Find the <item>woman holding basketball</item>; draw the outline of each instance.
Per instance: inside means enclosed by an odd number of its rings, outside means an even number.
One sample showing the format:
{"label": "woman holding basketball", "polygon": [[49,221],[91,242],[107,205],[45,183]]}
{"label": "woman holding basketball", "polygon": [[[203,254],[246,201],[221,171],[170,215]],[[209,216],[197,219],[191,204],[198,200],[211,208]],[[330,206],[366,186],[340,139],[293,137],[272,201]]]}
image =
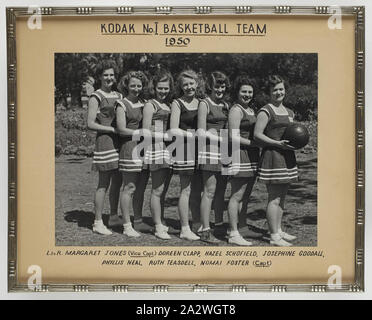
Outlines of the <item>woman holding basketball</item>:
{"label": "woman holding basketball", "polygon": [[[221,130],[227,127],[228,104],[224,99],[226,93],[230,86],[230,82],[227,76],[223,73],[219,71],[214,71],[208,77],[206,83],[206,88],[209,95],[199,103],[198,114],[199,143],[198,144],[199,154],[199,167],[202,172],[203,182],[204,186],[200,209],[202,225],[200,231],[201,240],[212,244],[216,244],[220,242],[212,233],[210,229],[209,216],[211,211],[213,199],[214,201],[215,221],[222,225],[223,221],[224,196],[227,180],[227,175],[222,175],[222,158],[223,158],[221,146],[222,141]],[[205,144],[201,143],[205,138]]]}
{"label": "woman holding basketball", "polygon": [[[189,225],[189,209],[192,204],[200,201],[201,187],[200,178],[200,174],[195,167],[195,155],[197,150],[195,150],[195,131],[197,128],[197,120],[199,100],[195,96],[197,91],[199,80],[195,71],[189,70],[184,70],[179,75],[177,79],[176,88],[180,97],[176,99],[172,102],[171,108],[170,127],[172,134],[176,136],[181,143],[175,151],[175,155],[173,159],[173,172],[179,174],[181,191],[178,203],[178,209],[180,217],[181,227],[181,231],[180,238],[192,241],[201,238],[192,232]],[[191,192],[192,189],[198,188],[199,192]],[[193,197],[189,198],[192,193]]]}
{"label": "woman holding basketball", "polygon": [[122,219],[117,215],[121,181],[121,176],[118,170],[118,162],[119,158],[118,149],[118,135],[116,134],[115,117],[115,113],[114,108],[116,100],[122,98],[121,94],[112,89],[116,81],[116,76],[118,72],[116,63],[112,60],[106,59],[98,63],[96,71],[97,77],[100,83],[100,88],[92,93],[89,100],[88,105],[87,128],[97,132],[92,168],[99,172],[98,183],[94,198],[95,216],[93,227],[93,232],[105,235],[109,235],[113,233],[103,224],[102,217],[105,196],[109,188],[110,215],[109,224],[111,226],[122,224]]}
{"label": "woman holding basketball", "polygon": [[168,227],[163,224],[161,219],[162,209],[162,203],[169,184],[171,171],[171,158],[164,141],[168,139],[166,132],[171,111],[169,106],[173,93],[173,79],[170,73],[163,69],[159,69],[151,79],[150,84],[150,94],[154,97],[145,104],[143,112],[143,128],[150,136],[151,145],[145,147],[144,162],[144,169],[150,170],[152,185],[150,204],[151,212],[155,227],[155,236],[163,240],[171,239],[168,233]]}
{"label": "woman holding basketball", "polygon": [[259,110],[254,131],[254,137],[263,147],[258,172],[258,180],[266,184],[268,195],[268,202],[266,214],[270,233],[270,244],[277,246],[291,246],[292,244],[287,241],[295,240],[296,237],[285,232],[281,228],[285,199],[290,183],[297,181],[298,177],[297,165],[293,146],[288,145],[288,140],[282,140],[283,133],[289,124],[293,121],[294,115],[293,111],[287,108],[282,104],[286,93],[284,81],[280,76],[275,75],[269,77],[267,81],[267,89],[270,96],[270,102]]}
{"label": "woman holding basketball", "polygon": [[228,240],[229,243],[246,246],[253,244],[245,239],[238,229],[238,220],[240,220],[240,228],[246,227],[245,215],[238,219],[240,209],[242,205],[243,197],[249,198],[255,181],[259,157],[259,149],[255,144],[253,140],[253,131],[256,120],[255,112],[251,107],[251,103],[253,98],[254,88],[253,82],[247,76],[243,75],[237,77],[234,82],[233,91],[233,97],[236,102],[230,109],[228,119],[229,139],[233,142],[232,146],[239,146],[239,150],[232,150],[232,162],[229,166],[229,170],[231,189],[231,195],[228,206],[228,210],[230,226],[230,232]]}

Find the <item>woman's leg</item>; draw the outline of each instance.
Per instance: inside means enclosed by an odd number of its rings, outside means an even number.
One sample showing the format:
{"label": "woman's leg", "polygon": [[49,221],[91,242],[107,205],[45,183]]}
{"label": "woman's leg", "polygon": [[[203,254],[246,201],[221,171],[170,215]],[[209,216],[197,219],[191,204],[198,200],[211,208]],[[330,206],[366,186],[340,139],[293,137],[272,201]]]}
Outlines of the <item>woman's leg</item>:
{"label": "woman's leg", "polygon": [[178,207],[180,218],[181,227],[184,226],[188,226],[189,224],[189,204],[191,189],[191,182],[192,176],[186,175],[180,175],[180,189],[181,187],[180,195],[178,203]]}
{"label": "woman's leg", "polygon": [[204,186],[200,209],[201,209],[201,215],[202,229],[200,235],[201,240],[209,243],[214,244],[221,242],[213,236],[210,229],[209,220],[209,216],[211,211],[212,203],[215,194],[217,181],[216,174],[215,172],[203,171],[202,176],[203,174],[203,180]]}
{"label": "woman's leg", "polygon": [[161,213],[162,209],[161,202],[161,198],[163,197],[163,193],[165,193],[165,186],[169,173],[169,169],[161,169],[151,172],[152,184],[151,198],[150,203],[151,211],[153,219],[155,226],[155,235],[162,239],[171,239],[167,232],[165,227],[162,223],[161,218]]}
{"label": "woman's leg", "polygon": [[189,204],[191,212],[194,232],[196,232],[198,228],[200,225],[201,220],[200,211],[201,200],[203,188],[203,183],[202,176],[200,172],[201,171],[196,171],[194,175],[191,176],[191,189],[190,193]]}
{"label": "woman's leg", "polygon": [[228,208],[229,220],[231,231],[237,231],[238,229],[238,218],[240,206],[247,187],[247,182],[245,178],[233,178],[231,181],[231,196],[228,204]]}
{"label": "woman's leg", "polygon": [[283,231],[281,227],[282,225],[282,221],[283,213],[285,206],[285,199],[288,192],[289,184],[287,184],[285,188],[283,185],[283,193],[281,197],[279,206],[280,208],[279,212],[278,225],[278,231],[284,240],[289,241],[295,240],[298,237],[289,234]]}
{"label": "woman's leg", "polygon": [[252,243],[244,239],[240,234],[238,230],[238,216],[241,203],[247,187],[247,178],[233,178],[231,181],[231,196],[229,201],[228,208],[230,227],[231,228],[228,240],[229,243],[246,246],[252,245]]}
{"label": "woman's leg", "polygon": [[267,187],[268,195],[267,218],[269,229],[271,236],[271,243],[275,245],[284,246],[290,246],[291,244],[285,241],[280,234],[279,225],[282,212],[282,208],[280,207],[281,201],[285,195],[288,189],[288,184],[268,184]]}
{"label": "woman's leg", "polygon": [[164,221],[164,217],[165,203],[166,194],[168,190],[172,176],[171,171],[170,169],[164,169],[168,171],[168,173],[166,179],[164,183],[164,189],[161,198],[161,217],[162,221]]}
{"label": "woman's leg", "polygon": [[201,238],[192,232],[189,225],[189,208],[191,189],[191,184],[192,176],[188,175],[180,175],[180,183],[181,189],[179,201],[178,206],[180,216],[181,228],[180,238],[190,240],[197,240]]}
{"label": "woman's leg", "polygon": [[110,211],[110,215],[109,219],[108,224],[110,227],[123,225],[123,220],[122,218],[118,216],[118,210],[120,194],[120,190],[122,183],[122,174],[117,170],[113,170],[111,174],[110,180],[111,180],[109,193]]}
{"label": "woman's leg", "polygon": [[240,204],[238,220],[238,227],[241,228],[245,227],[247,225],[246,221],[246,217],[248,209],[249,200],[252,192],[255,181],[255,177],[248,177],[250,178],[245,178],[246,183],[247,182],[245,191],[243,197],[243,198]]}
{"label": "woman's leg", "polygon": [[203,228],[203,229],[207,229],[210,228],[209,222],[209,218],[211,210],[213,199],[215,194],[217,181],[215,172],[207,171],[203,171],[202,175],[203,177],[203,186],[204,184],[203,192],[200,209],[201,209],[201,220]]}
{"label": "woman's leg", "polygon": [[101,171],[99,172],[98,185],[95,194],[94,202],[95,210],[95,219],[93,227],[93,231],[100,234],[109,235],[113,233],[105,227],[102,221],[102,215],[104,206],[104,202],[105,196],[110,184],[110,180],[111,172]]}
{"label": "woman's leg", "polygon": [[148,225],[143,222],[143,216],[142,214],[143,210],[144,196],[145,192],[148,182],[150,174],[149,170],[142,170],[138,177],[136,190],[133,195],[133,205],[134,219],[134,223],[135,229],[140,231],[144,231],[144,232],[152,230],[152,228]]}
{"label": "woman's leg", "polygon": [[139,235],[132,227],[130,219],[130,211],[133,201],[133,196],[136,190],[136,185],[139,177],[139,173],[133,172],[123,172],[123,185],[121,194],[120,199],[120,204],[123,215],[123,221],[124,231],[123,233],[129,236],[137,237]]}
{"label": "woman's leg", "polygon": [[225,193],[227,185],[227,176],[225,175],[217,174],[216,177],[217,178],[216,187],[213,203],[213,207],[215,216],[215,225],[222,225],[223,223],[223,216],[225,209]]}

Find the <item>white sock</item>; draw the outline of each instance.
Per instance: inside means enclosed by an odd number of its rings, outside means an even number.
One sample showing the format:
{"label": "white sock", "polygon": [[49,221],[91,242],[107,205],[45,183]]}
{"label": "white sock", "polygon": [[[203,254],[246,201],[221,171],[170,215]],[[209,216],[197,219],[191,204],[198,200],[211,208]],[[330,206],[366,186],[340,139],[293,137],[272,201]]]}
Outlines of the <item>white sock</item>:
{"label": "white sock", "polygon": [[182,226],[181,229],[182,232],[187,232],[191,231],[190,226],[188,225],[186,226]]}
{"label": "white sock", "polygon": [[240,235],[238,230],[235,230],[230,232],[230,237],[239,236]]}
{"label": "white sock", "polygon": [[160,224],[156,224],[155,227],[156,231],[160,231],[164,229],[164,225],[161,223]]}
{"label": "white sock", "polygon": [[125,224],[123,224],[124,229],[128,229],[132,228],[132,224],[129,222]]}
{"label": "white sock", "polygon": [[100,225],[104,223],[103,222],[102,219],[97,220],[96,218],[94,221],[95,226],[96,225]]}
{"label": "white sock", "polygon": [[223,222],[219,222],[215,223],[215,226],[222,226],[223,224]]}
{"label": "white sock", "polygon": [[281,237],[279,233],[272,233],[271,235],[271,239],[275,241],[277,241],[281,239]]}
{"label": "white sock", "polygon": [[278,229],[278,233],[281,234],[283,232],[280,226]]}
{"label": "white sock", "polygon": [[210,230],[210,227],[204,228],[203,226],[202,231],[206,231]]}

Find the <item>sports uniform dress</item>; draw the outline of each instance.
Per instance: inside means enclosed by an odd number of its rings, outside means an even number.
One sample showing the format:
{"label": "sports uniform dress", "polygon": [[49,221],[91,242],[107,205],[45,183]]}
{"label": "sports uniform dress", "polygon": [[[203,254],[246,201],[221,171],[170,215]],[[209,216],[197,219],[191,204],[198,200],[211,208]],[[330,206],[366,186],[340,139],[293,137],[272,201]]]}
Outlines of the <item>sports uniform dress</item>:
{"label": "sports uniform dress", "polygon": [[[232,162],[228,168],[228,174],[234,177],[251,177],[256,176],[257,172],[259,157],[259,148],[240,144],[239,162],[234,161],[234,157],[232,158]],[[246,109],[239,104],[234,104],[230,111],[236,108],[240,110],[242,117],[239,130],[240,132],[240,136],[243,138],[253,140],[253,134],[254,126],[256,122],[256,117],[254,112],[251,108]]]}
{"label": "sports uniform dress", "polygon": [[[220,172],[222,171],[221,152],[220,144],[217,144],[217,142],[210,143],[209,139],[207,139],[204,147],[200,142],[200,137],[198,146],[199,150],[199,156],[198,161],[200,170],[207,171]],[[206,130],[215,129],[218,135],[221,129],[226,128],[227,122],[228,109],[228,105],[225,101],[222,106],[215,103],[208,97],[202,100],[207,106],[208,111],[207,115],[206,124]]]}
{"label": "sports uniform dress", "polygon": [[[155,171],[164,168],[171,168],[171,158],[164,141],[158,141],[153,138],[151,146],[146,146],[144,160],[143,169],[147,169],[151,171]],[[156,99],[152,99],[147,102],[152,104],[154,108],[154,111],[152,119],[151,130],[153,132],[160,132],[165,133],[167,129],[170,115],[170,109],[167,105],[159,103]]]}
{"label": "sports uniform dress", "polygon": [[[298,170],[294,151],[290,150],[286,150],[276,147],[270,146],[263,149],[261,155],[258,172],[258,180],[268,184],[284,184],[294,182],[298,180]],[[268,104],[259,110],[259,112],[265,112],[269,119],[268,123],[263,133],[270,138],[276,140],[281,140],[286,127],[293,121],[294,115],[293,111],[287,108],[287,115],[275,114],[274,107],[270,104]]]}
{"label": "sports uniform dress", "polygon": [[[93,157],[92,170],[105,171],[113,170],[118,168],[119,155],[118,150],[119,146],[118,145],[119,142],[118,135],[114,133],[107,133],[97,132],[94,152]],[[91,98],[97,99],[99,106],[96,118],[96,122],[102,125],[116,127],[115,114],[115,103],[118,99],[122,99],[122,95],[115,91],[109,94],[104,92],[100,89],[95,91],[91,94]]]}
{"label": "sports uniform dress", "polygon": [[[119,153],[119,171],[126,172],[138,172],[142,171],[143,162],[139,154],[137,156],[133,154],[133,149],[138,145],[138,141],[133,140],[132,136],[119,137],[120,152]],[[123,108],[125,112],[126,122],[126,128],[134,130],[139,129],[141,125],[143,110],[144,103],[140,101],[133,103],[126,98],[116,101],[116,108]]]}
{"label": "sports uniform dress", "polygon": [[[197,145],[194,141],[190,141],[190,138],[183,138],[183,152],[177,152],[176,148],[172,162],[173,172],[182,175],[193,175],[195,172]],[[184,103],[182,99],[175,99],[174,101],[180,110],[180,115],[179,128],[185,131],[190,130],[197,130],[197,118],[198,110],[188,110]]]}

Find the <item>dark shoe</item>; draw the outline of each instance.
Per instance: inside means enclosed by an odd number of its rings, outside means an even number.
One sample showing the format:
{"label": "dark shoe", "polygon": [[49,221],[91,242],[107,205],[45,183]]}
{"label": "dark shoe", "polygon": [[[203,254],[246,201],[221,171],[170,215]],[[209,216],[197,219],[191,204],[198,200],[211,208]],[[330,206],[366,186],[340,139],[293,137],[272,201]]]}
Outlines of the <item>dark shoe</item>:
{"label": "dark shoe", "polygon": [[195,233],[199,235],[201,231],[202,227],[201,222],[193,222],[192,225],[191,230]]}
{"label": "dark shoe", "polygon": [[202,231],[200,234],[200,240],[204,242],[206,242],[212,244],[219,244],[221,241],[213,236],[213,235],[210,229],[208,230]]}
{"label": "dark shoe", "polygon": [[147,232],[148,233],[152,232],[153,228],[149,225],[143,222],[143,221],[133,222],[133,228],[137,231],[145,233]]}
{"label": "dark shoe", "polygon": [[110,227],[123,226],[124,222],[123,218],[121,217],[123,216],[114,215],[116,216],[110,216],[108,222],[108,226]]}
{"label": "dark shoe", "polygon": [[180,232],[180,229],[177,229],[172,226],[168,225],[163,221],[162,223],[166,228],[166,232],[169,234],[173,234],[171,235],[177,234],[177,236]]}
{"label": "dark shoe", "polygon": [[215,225],[213,231],[214,236],[219,238],[223,238],[227,236],[227,229],[228,229],[227,225],[223,224],[219,224],[221,225]]}
{"label": "dark shoe", "polygon": [[251,239],[258,238],[262,238],[263,235],[264,234],[253,231],[250,227],[246,226],[238,229],[240,235],[245,238],[253,238]]}

